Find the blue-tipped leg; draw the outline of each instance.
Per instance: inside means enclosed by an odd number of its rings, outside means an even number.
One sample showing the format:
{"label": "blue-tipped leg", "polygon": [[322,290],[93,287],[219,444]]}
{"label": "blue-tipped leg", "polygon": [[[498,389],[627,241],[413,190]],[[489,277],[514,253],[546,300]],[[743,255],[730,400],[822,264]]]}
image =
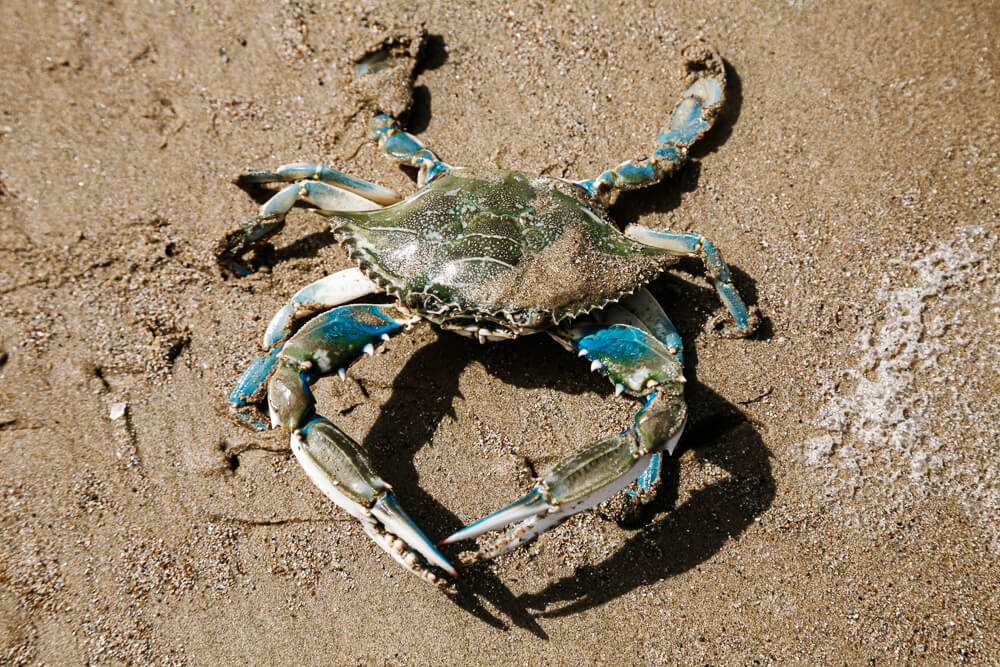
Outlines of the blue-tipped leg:
{"label": "blue-tipped leg", "polygon": [[735,325],[724,327],[723,334],[734,336],[747,336],[754,331],[759,321],[755,309],[748,309],[735,287],[720,252],[712,242],[699,234],[683,232],[674,232],[655,230],[636,224],[632,224],[625,228],[625,235],[638,242],[664,250],[677,255],[698,258],[702,261],[711,280]]}
{"label": "blue-tipped leg", "polygon": [[424,186],[451,169],[449,165],[439,160],[434,153],[425,147],[421,141],[411,134],[403,130],[397,121],[385,114],[379,114],[372,120],[371,127],[380,148],[389,156],[398,162],[419,168],[418,185]]}
{"label": "blue-tipped leg", "polygon": [[694,80],[672,112],[666,126],[660,132],[655,142],[655,150],[649,158],[637,162],[627,161],[593,178],[576,182],[592,196],[605,204],[609,204],[616,192],[642,187],[656,183],[675,171],[687,160],[689,147],[701,138],[711,127],[724,103],[725,84],[725,69],[721,57],[704,42],[698,41],[688,46],[684,52],[685,64]]}
{"label": "blue-tipped leg", "polygon": [[329,167],[312,163],[294,163],[271,170],[254,171],[238,176],[233,182],[242,186],[289,182],[268,199],[260,208],[258,213],[225,234],[216,245],[214,252],[218,263],[222,269],[239,276],[249,275],[250,269],[241,261],[244,255],[283,228],[287,214],[297,202],[302,201],[313,205],[322,212],[374,210],[400,199],[399,195],[391,190],[344,174]]}
{"label": "blue-tipped leg", "polygon": [[386,205],[399,201],[401,197],[392,189],[359,179],[322,164],[300,162],[280,166],[273,170],[262,170],[245,173],[233,180],[239,186],[285,182],[312,181],[324,183],[352,193],[379,204]]}

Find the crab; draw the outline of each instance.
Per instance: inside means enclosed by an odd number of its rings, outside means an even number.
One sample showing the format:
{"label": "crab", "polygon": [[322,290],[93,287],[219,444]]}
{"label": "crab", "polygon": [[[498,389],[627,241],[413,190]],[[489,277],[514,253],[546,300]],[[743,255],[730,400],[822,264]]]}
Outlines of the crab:
{"label": "crab", "polygon": [[[682,344],[679,334],[645,285],[680,257],[699,258],[729,315],[722,333],[744,337],[754,330],[758,316],[744,304],[714,243],[696,233],[662,231],[631,223],[621,232],[608,216],[608,206],[619,192],[656,183],[685,163],[690,148],[712,125],[725,101],[725,68],[717,52],[701,39],[682,50],[689,83],[646,159],[625,162],[591,179],[577,181],[508,171],[461,168],[446,164],[401,126],[423,33],[418,29],[383,40],[356,61],[356,92],[372,112],[371,128],[381,150],[396,161],[417,168],[418,191],[407,197],[320,164],[299,163],[243,174],[234,181],[240,186],[280,185],[258,213],[225,235],[215,251],[222,269],[245,275],[241,256],[284,227],[286,215],[297,202],[305,202],[331,221],[333,235],[357,266],[325,277],[298,291],[272,319],[263,337],[264,354],[245,369],[229,399],[236,416],[261,431],[268,422],[259,406],[266,399],[270,425],[291,431],[291,450],[312,482],[331,500],[355,518],[370,538],[408,571],[451,593],[457,572],[437,547],[499,531],[499,536],[461,559],[466,563],[492,558],[531,540],[549,528],[629,487],[649,489],[659,475],[661,455],[674,453],[686,422]],[[484,343],[544,332],[612,380],[616,394],[627,394],[642,402],[629,429],[588,443],[560,461],[520,499],[434,544],[407,515],[389,484],[378,475],[362,446],[317,411],[310,387],[323,376],[344,375],[353,361],[421,319]],[[371,294],[389,295],[392,303],[357,303]]]}

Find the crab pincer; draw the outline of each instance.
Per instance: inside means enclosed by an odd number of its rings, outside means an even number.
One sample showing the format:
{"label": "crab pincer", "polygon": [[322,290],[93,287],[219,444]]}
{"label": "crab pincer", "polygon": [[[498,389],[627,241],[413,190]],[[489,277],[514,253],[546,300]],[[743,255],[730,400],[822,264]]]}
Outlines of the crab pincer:
{"label": "crab pincer", "polygon": [[643,290],[606,310],[602,322],[576,323],[550,330],[550,335],[564,346],[591,360],[591,368],[607,375],[615,384],[616,392],[643,398],[643,403],[630,428],[594,441],[564,458],[548,473],[542,476],[528,493],[510,505],[458,531],[444,540],[439,545],[462,541],[515,524],[486,546],[471,554],[463,554],[462,561],[466,563],[492,558],[529,541],[551,527],[623,490],[643,474],[662,451],[672,455],[683,431],[687,414],[683,394],[684,375],[678,336],[671,323],[649,294]]}

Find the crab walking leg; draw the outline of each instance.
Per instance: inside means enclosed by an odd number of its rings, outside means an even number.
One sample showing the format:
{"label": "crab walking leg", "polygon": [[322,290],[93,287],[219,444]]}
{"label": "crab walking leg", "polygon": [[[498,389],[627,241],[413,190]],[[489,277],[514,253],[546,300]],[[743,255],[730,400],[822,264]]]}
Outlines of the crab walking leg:
{"label": "crab walking leg", "polygon": [[723,105],[726,84],[724,63],[717,52],[701,40],[686,47],[683,55],[687,69],[695,79],[671,113],[667,126],[660,131],[655,143],[655,150],[650,157],[636,162],[627,161],[593,179],[578,181],[591,195],[607,206],[615,192],[647,186],[656,183],[675,171],[687,161],[689,148],[710,129]]}
{"label": "crab walking leg", "polygon": [[313,163],[302,162],[283,165],[273,170],[260,170],[238,175],[233,182],[240,186],[281,182],[294,182],[306,180],[317,181],[332,185],[382,205],[389,205],[403,198],[392,189],[365,181],[324,165]]}
{"label": "crab walking leg", "polygon": [[[381,150],[398,162],[418,168],[418,184],[421,188],[452,168],[443,162],[418,139],[413,135],[405,131],[393,116],[398,115],[401,109],[390,110],[386,107],[371,120],[370,127]],[[357,63],[356,77],[360,80],[387,70],[399,67],[408,72],[406,85],[412,87],[412,74],[417,50],[411,50],[407,53],[397,50],[394,54],[392,48],[384,48],[369,53]],[[422,33],[418,38],[421,44],[424,38]]]}
{"label": "crab walking leg", "polygon": [[681,363],[656,337],[641,328],[629,325],[588,323],[558,329],[550,333],[561,344],[592,360],[592,370],[602,369],[622,390],[646,398],[630,429],[589,444],[562,460],[521,499],[446,538],[441,544],[474,538],[489,531],[502,529],[511,524],[517,524],[503,535],[475,553],[463,556],[463,562],[474,562],[494,557],[528,541],[574,514],[599,503],[626,487],[647,469],[654,455],[664,450],[673,453],[686,421],[686,408],[683,398],[683,376]]}
{"label": "crab walking leg", "polygon": [[756,312],[746,306],[732,282],[721,253],[711,241],[697,233],[658,231],[636,224],[629,224],[623,232],[626,236],[640,243],[662,249],[676,255],[699,258],[703,263],[706,270],[723,303],[735,322],[735,327],[728,326],[723,329],[724,334],[738,337],[750,335],[758,324]]}
{"label": "crab walking leg", "polygon": [[390,157],[402,163],[418,168],[418,186],[422,187],[453,168],[451,166],[439,160],[433,152],[426,148],[422,142],[411,134],[403,130],[397,121],[385,114],[379,114],[371,121],[371,128],[376,138],[379,147]]}
{"label": "crab walking leg", "polygon": [[[304,163],[282,166],[275,172],[265,171],[253,172],[237,177],[234,182],[241,185],[259,183],[279,182],[289,180],[295,175],[312,172],[331,181],[308,180],[292,183],[282,188],[260,207],[259,212],[225,234],[216,245],[214,252],[220,266],[238,275],[247,275],[250,271],[239,262],[240,257],[262,241],[277,233],[284,225],[286,216],[297,201],[304,201],[326,211],[364,211],[382,208],[376,200],[393,202],[400,198],[393,191],[352,178],[321,165]],[[332,173],[342,177],[336,185],[330,184],[336,181]]]}
{"label": "crab walking leg", "polygon": [[240,419],[259,430],[266,430],[266,425],[260,420],[260,416],[254,405],[263,399],[267,379],[275,365],[284,341],[291,333],[296,323],[307,317],[380,290],[378,286],[367,278],[358,268],[351,268],[332,274],[314,282],[297,292],[288,303],[278,311],[272,319],[264,335],[263,348],[268,352],[251,363],[238,380],[229,398],[231,409]]}
{"label": "crab walking leg", "polygon": [[342,371],[362,353],[373,354],[375,343],[384,340],[413,321],[413,317],[393,306],[355,304],[336,308],[313,318],[285,344],[278,357],[278,364],[268,384],[268,403],[273,425],[291,429],[291,449],[309,477],[326,496],[358,520],[367,534],[405,568],[421,578],[445,590],[450,590],[449,583],[427,568],[427,563],[456,576],[456,571],[409,518],[396,499],[389,485],[376,474],[360,445],[331,422],[315,412],[310,385],[323,376]]}

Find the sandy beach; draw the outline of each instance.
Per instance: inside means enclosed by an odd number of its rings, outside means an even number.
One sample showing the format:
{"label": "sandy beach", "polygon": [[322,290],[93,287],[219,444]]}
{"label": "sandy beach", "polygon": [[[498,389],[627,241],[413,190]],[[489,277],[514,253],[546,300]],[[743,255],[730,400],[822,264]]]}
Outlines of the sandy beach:
{"label": "sandy beach", "polygon": [[[0,3],[0,543],[0,664],[939,664],[1000,662],[1000,309],[1000,5],[994,2],[499,2],[453,3],[333,2],[8,2]],[[714,44],[728,65],[727,109],[678,174],[652,187],[623,194],[610,212],[617,222],[705,234],[723,250],[737,286],[764,318],[757,335],[733,341],[712,329],[721,305],[698,262],[682,262],[650,285],[683,336],[690,420],[656,496],[624,521],[610,504],[578,515],[513,553],[465,569],[452,597],[407,574],[310,483],[289,450],[287,432],[253,433],[230,418],[226,397],[254,357],[267,321],[302,285],[352,265],[321,217],[297,207],[246,278],[222,277],[211,248],[257,204],[230,181],[238,173],[302,160],[322,163],[410,194],[415,178],[376,149],[352,93],[352,57],[381,34],[416,24],[430,36],[416,75],[409,129],[449,163],[581,179],[648,152],[685,85],[678,50],[699,35]],[[347,381],[325,379],[314,390],[321,409],[363,445],[418,524],[436,541],[528,492],[534,477],[580,446],[627,426],[639,404],[544,335],[482,345],[423,323],[356,362]],[[444,547],[453,563],[465,547]]]}

